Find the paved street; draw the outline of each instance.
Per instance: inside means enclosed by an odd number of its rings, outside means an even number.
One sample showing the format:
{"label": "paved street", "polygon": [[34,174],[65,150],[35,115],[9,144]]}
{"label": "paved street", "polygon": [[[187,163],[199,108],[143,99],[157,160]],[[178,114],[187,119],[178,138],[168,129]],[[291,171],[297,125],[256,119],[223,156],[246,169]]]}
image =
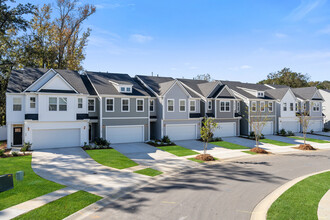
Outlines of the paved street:
{"label": "paved street", "polygon": [[299,152],[290,154],[278,155],[258,156],[250,158],[204,166],[197,168],[186,170],[175,176],[155,183],[131,193],[116,201],[88,217],[87,219],[131,219],[146,219],[150,220],[157,219],[213,219],[217,220],[222,219],[230,220],[249,219],[252,211],[257,204],[267,195],[281,185],[297,177],[307,174],[328,169],[330,168],[330,151],[317,151],[315,152]]}

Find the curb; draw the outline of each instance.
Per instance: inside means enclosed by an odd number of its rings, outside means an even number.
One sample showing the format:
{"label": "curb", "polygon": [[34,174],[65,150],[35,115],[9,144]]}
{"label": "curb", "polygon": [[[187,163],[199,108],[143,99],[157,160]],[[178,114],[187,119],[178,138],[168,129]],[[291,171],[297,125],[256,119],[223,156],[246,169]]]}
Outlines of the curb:
{"label": "curb", "polygon": [[330,171],[330,170],[325,170],[321,171],[302,176],[292,180],[286,183],[275,190],[268,195],[259,203],[257,205],[254,209],[251,216],[250,220],[266,220],[267,218],[267,213],[272,204],[286,191],[294,185],[299,182],[307,178],[308,177],[318,174]]}

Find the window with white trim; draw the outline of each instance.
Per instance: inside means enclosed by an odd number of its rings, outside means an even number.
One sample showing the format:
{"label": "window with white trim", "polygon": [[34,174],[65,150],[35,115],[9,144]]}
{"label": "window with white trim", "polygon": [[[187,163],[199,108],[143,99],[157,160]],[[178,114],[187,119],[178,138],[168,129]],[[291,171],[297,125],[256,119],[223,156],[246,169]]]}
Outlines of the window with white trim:
{"label": "window with white trim", "polygon": [[260,102],[260,112],[265,112],[265,102]]}
{"label": "window with white trim", "polygon": [[220,112],[230,112],[230,101],[221,101],[220,104]]}
{"label": "window with white trim", "polygon": [[283,111],[287,111],[287,103],[283,103]]}
{"label": "window with white trim", "polygon": [[174,100],[172,99],[168,99],[167,102],[167,111],[170,112],[174,112]]}
{"label": "window with white trim", "polygon": [[240,102],[238,100],[237,105],[237,112],[240,112]]}
{"label": "window with white trim", "polygon": [[297,113],[298,109],[298,103],[296,101],[295,106],[295,110]]}
{"label": "window with white trim", "polygon": [[212,101],[208,101],[208,110],[212,110]]}
{"label": "window with white trim", "polygon": [[258,91],[257,93],[257,97],[264,97],[264,92]]}
{"label": "window with white trim", "polygon": [[95,99],[88,99],[88,111],[91,112],[95,112]]}
{"label": "window with white trim", "polygon": [[190,112],[196,112],[196,100],[190,100]]}
{"label": "window with white trim", "polygon": [[180,99],[179,102],[179,111],[181,112],[185,112],[186,110],[186,100],[182,99]]}
{"label": "window with white trim", "polygon": [[154,106],[155,100],[150,100],[150,105],[149,105],[151,113],[152,112],[154,112]]}
{"label": "window with white trim", "polygon": [[273,102],[268,102],[268,110],[269,112],[273,112]]}
{"label": "window with white trim", "polygon": [[251,104],[251,110],[252,112],[256,112],[257,108],[257,104],[254,100]]}
{"label": "window with white trim", "polygon": [[32,109],[36,108],[36,97],[30,97],[30,108]]}
{"label": "window with white trim", "polygon": [[67,111],[67,98],[60,97],[59,100],[59,111]]}
{"label": "window with white trim", "polygon": [[22,109],[22,98],[18,97],[14,97],[13,100],[13,111],[21,111]]}
{"label": "window with white trim", "polygon": [[82,109],[83,107],[83,98],[78,98],[78,109]]}
{"label": "window with white trim", "polygon": [[315,112],[319,112],[320,110],[320,103],[316,102],[318,103],[313,103],[313,111]]}
{"label": "window with white trim", "polygon": [[137,99],[136,102],[136,107],[137,105],[136,109],[137,107],[136,111],[139,112],[143,112],[144,110],[144,100],[142,99]]}
{"label": "window with white trim", "polygon": [[109,112],[114,112],[114,99],[112,98],[107,98],[106,101],[106,111]]}
{"label": "window with white trim", "polygon": [[121,92],[125,92],[125,87],[121,87],[120,90]]}
{"label": "window with white trim", "polygon": [[129,104],[129,99],[123,99],[121,100],[122,104],[122,112],[129,112],[130,107]]}
{"label": "window with white trim", "polygon": [[51,111],[57,111],[57,98],[55,97],[49,97],[48,101],[49,99],[49,111],[53,112]]}
{"label": "window with white trim", "polygon": [[294,111],[294,103],[290,103],[290,111]]}

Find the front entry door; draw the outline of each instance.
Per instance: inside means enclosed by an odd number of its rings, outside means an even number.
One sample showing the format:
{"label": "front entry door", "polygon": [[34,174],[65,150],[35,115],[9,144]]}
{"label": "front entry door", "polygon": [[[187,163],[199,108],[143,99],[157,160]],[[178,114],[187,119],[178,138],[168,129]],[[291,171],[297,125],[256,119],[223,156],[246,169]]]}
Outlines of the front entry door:
{"label": "front entry door", "polygon": [[13,145],[22,145],[22,127],[14,127],[13,130]]}

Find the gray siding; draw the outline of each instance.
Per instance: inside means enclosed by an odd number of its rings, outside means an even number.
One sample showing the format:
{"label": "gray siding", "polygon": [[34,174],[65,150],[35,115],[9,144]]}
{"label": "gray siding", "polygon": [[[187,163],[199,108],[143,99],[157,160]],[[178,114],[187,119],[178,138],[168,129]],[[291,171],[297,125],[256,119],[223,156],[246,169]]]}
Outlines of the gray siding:
{"label": "gray siding", "polygon": [[[101,117],[148,117],[149,106],[148,99],[149,98],[141,98],[144,99],[144,111],[142,112],[137,112],[136,109],[136,99],[138,98],[129,98],[130,100],[130,107],[129,112],[121,112],[121,98],[114,98],[115,108],[114,112],[106,112],[106,98],[104,97],[102,97],[103,106],[102,113],[103,116]],[[113,98],[111,97],[106,97],[109,98]]]}
{"label": "gray siding", "polygon": [[[234,116],[233,100],[216,100],[217,104],[216,105],[216,109],[215,109],[217,113],[216,114],[217,118],[233,118]],[[221,112],[220,109],[220,102],[223,101],[230,101],[230,111],[228,112]]]}
{"label": "gray siding", "polygon": [[[100,103],[98,98],[94,98],[95,100],[95,112],[88,112],[88,115],[92,117],[98,116],[97,117],[99,118],[100,107]],[[87,104],[88,105],[88,101]],[[86,107],[88,108],[88,106]]]}
{"label": "gray siding", "polygon": [[[171,89],[166,95],[164,99],[165,103],[164,102],[165,108],[165,119],[188,119],[189,117],[189,111],[188,109],[189,105],[188,101],[189,96],[185,93],[181,87],[176,84]],[[168,112],[167,109],[167,100],[169,99],[174,99],[174,112]],[[185,99],[186,101],[186,111],[184,112],[179,112],[179,100],[181,99]]]}
{"label": "gray siding", "polygon": [[154,112],[150,111],[150,116],[157,116],[160,117],[157,115],[157,111],[159,107],[157,104],[157,99],[153,99],[154,101],[154,111],[152,111]]}
{"label": "gray siding", "polygon": [[[265,102],[265,106],[269,105],[268,104],[268,102],[273,102],[273,112],[269,112],[268,107],[265,108],[265,112],[260,112],[260,101],[256,101],[257,103],[257,111],[255,112],[250,111],[250,114],[253,115],[258,115],[263,116],[261,115],[275,116],[275,101],[263,101]],[[250,105],[252,108],[252,102],[254,101],[250,101]]]}
{"label": "gray siding", "polygon": [[205,108],[205,102],[201,100],[199,101],[200,107],[200,112],[202,117],[205,116],[206,113]]}

